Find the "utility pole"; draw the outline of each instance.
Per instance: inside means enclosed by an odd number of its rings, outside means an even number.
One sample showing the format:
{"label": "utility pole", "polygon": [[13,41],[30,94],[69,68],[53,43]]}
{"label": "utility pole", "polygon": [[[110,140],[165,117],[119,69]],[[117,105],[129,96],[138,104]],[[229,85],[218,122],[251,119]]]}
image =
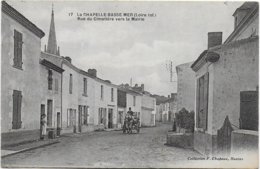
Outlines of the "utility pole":
{"label": "utility pole", "polygon": [[169,71],[170,77],[170,82],[173,82],[173,72],[174,74],[173,69],[173,62],[170,60],[166,61],[167,62],[166,65],[166,69],[168,73]]}

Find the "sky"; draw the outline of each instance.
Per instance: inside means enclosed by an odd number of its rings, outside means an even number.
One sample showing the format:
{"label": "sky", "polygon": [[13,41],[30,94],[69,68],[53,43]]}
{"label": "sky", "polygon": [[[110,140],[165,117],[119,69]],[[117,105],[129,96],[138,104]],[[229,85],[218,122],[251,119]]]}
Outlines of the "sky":
{"label": "sky", "polygon": [[[145,90],[155,94],[167,96],[171,93],[177,92],[177,76],[175,67],[180,64],[195,61],[202,51],[207,48],[207,36],[208,32],[212,32],[219,31],[223,32],[223,42],[230,35],[234,28],[233,14],[236,8],[240,6],[243,2],[209,2],[203,1],[198,2],[164,1],[160,2],[152,1],[148,2],[134,1],[130,2],[124,1],[61,1],[21,1],[7,0],[7,2],[45,32],[45,36],[42,40],[42,51],[47,43],[50,24],[52,5],[54,6],[54,12],[57,43],[60,48],[60,52],[62,56],[68,56],[72,58],[72,63],[76,66],[87,71],[88,69],[93,68],[97,69],[97,76],[103,79],[108,80],[115,84],[129,83],[132,78],[132,84],[144,84]],[[77,20],[77,15],[81,13],[123,13],[154,14],[157,16],[151,17],[145,17],[143,21],[97,21]],[[169,64],[172,60],[172,83],[170,80],[170,71]],[[72,17],[69,13],[73,13]]]}

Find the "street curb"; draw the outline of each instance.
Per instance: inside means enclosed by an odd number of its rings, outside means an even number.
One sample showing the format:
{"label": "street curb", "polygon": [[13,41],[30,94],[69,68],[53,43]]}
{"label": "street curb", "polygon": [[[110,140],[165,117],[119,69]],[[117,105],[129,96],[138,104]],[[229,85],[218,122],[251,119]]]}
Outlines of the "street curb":
{"label": "street curb", "polygon": [[3,158],[17,154],[28,151],[40,148],[55,144],[60,143],[60,141],[56,141],[49,143],[38,146],[33,147],[24,149],[21,150],[13,153],[1,156],[1,158]]}

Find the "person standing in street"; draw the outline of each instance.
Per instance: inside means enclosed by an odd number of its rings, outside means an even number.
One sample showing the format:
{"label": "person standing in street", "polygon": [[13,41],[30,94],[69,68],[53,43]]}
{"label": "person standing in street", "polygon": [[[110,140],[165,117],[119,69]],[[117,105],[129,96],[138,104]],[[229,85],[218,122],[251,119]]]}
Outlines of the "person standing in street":
{"label": "person standing in street", "polygon": [[46,128],[47,128],[46,124],[46,120],[45,119],[46,115],[44,114],[42,114],[41,117],[41,138],[39,139],[44,140],[45,139],[46,133]]}

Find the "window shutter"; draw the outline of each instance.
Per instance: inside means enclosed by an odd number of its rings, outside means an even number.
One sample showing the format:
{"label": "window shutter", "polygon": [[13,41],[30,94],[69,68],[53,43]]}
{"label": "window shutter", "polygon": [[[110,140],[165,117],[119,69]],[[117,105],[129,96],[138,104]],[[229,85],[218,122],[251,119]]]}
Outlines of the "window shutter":
{"label": "window shutter", "polygon": [[17,118],[18,122],[17,127],[20,128],[21,128],[21,122],[22,124],[21,117],[21,110],[22,96],[21,91],[19,91],[18,94],[18,112],[17,116],[19,116]]}
{"label": "window shutter", "polygon": [[14,59],[13,57],[14,64],[13,62],[14,66],[18,66],[18,33],[15,29],[14,31]]}
{"label": "window shutter", "polygon": [[197,86],[196,93],[196,127],[199,128],[200,127],[199,124],[199,110],[200,112],[199,106],[200,96],[199,98],[200,94],[199,89],[200,84],[199,83],[199,79],[197,79],[197,84],[196,88]]}
{"label": "window shutter", "polygon": [[13,116],[12,129],[17,129],[21,128],[21,104],[22,98],[21,91],[14,90],[13,93]]}
{"label": "window shutter", "polygon": [[72,94],[72,90],[73,86],[72,87],[73,83],[72,80],[73,82],[72,75],[73,74],[70,74],[69,85],[69,93]]}
{"label": "window shutter", "polygon": [[203,107],[203,129],[207,130],[207,124],[208,108],[208,93],[209,77],[209,73],[207,72],[204,76],[204,94],[203,99],[204,97],[203,101],[204,99],[203,104],[204,102]]}
{"label": "window shutter", "polygon": [[23,42],[22,39],[22,35],[19,31],[18,34],[19,35],[18,38],[19,38],[18,41],[18,65],[21,69],[22,65],[22,46]]}
{"label": "window shutter", "polygon": [[55,91],[58,91],[58,79],[55,79]]}

